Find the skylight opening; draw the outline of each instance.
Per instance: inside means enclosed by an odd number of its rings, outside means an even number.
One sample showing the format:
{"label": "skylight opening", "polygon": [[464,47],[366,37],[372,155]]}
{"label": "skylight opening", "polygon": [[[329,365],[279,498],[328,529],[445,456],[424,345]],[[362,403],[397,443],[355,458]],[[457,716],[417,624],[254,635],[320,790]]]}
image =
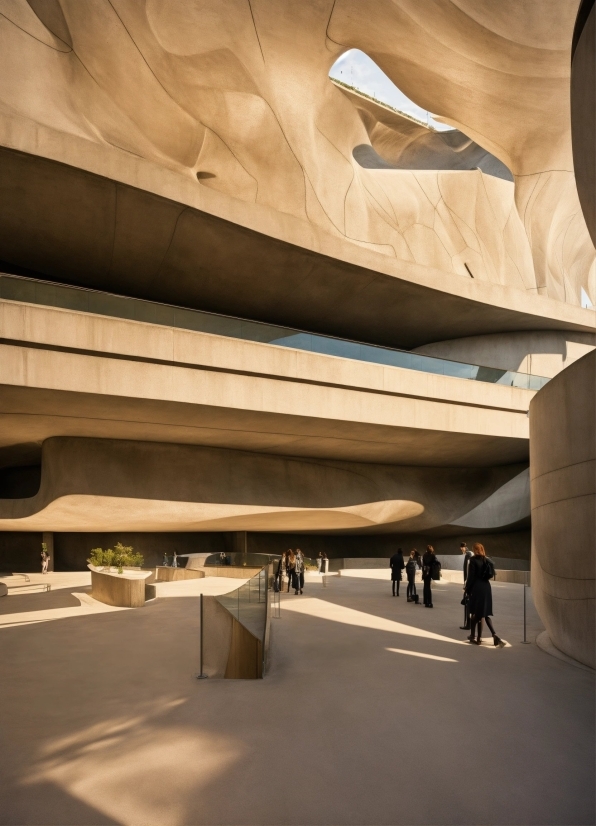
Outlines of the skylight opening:
{"label": "skylight opening", "polygon": [[365,53],[357,49],[351,49],[343,54],[332,67],[329,73],[330,78],[403,114],[436,131],[449,131],[453,128],[437,121],[433,118],[432,114],[418,106],[405,95]]}

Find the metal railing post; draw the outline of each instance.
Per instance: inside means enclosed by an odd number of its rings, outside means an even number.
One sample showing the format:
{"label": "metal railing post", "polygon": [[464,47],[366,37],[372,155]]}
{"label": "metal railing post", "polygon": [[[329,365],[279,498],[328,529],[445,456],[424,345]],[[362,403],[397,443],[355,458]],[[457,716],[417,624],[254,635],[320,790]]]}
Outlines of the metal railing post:
{"label": "metal railing post", "polygon": [[524,628],[522,644],[530,644],[527,638],[527,619],[526,596],[527,584],[528,576],[527,572],[524,572],[523,597],[523,624]]}
{"label": "metal railing post", "polygon": [[203,636],[204,619],[203,594],[201,592],[200,597],[200,671],[198,675],[197,674],[197,679],[203,679],[207,678],[207,675],[203,673],[203,656],[204,634]]}

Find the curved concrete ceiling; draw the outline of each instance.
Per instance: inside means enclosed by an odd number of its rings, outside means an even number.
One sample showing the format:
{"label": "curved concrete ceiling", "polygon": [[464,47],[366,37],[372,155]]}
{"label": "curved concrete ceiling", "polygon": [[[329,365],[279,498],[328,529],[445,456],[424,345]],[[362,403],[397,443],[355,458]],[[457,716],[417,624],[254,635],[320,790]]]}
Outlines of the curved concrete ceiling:
{"label": "curved concrete ceiling", "polygon": [[470,528],[481,528],[492,529],[514,524],[530,516],[530,490],[529,469],[525,469],[517,476],[507,482],[471,511],[451,522],[450,524]]}
{"label": "curved concrete ceiling", "polygon": [[[58,0],[50,5],[14,0],[0,22],[0,145],[4,146],[0,258],[63,280],[316,330],[408,347],[454,337],[463,326],[470,334],[543,328],[586,330],[594,326],[594,313],[578,310],[581,289],[595,298],[594,250],[581,214],[572,170],[568,103],[569,49],[576,3],[567,0],[540,0],[489,2],[433,0],[432,14],[416,0],[377,0],[373,5],[354,0],[291,4],[257,0],[250,4],[140,4],[134,0],[82,4],[77,0]],[[366,169],[353,158],[355,147],[375,146],[356,106],[327,78],[329,67],[345,48],[363,49],[409,97],[449,122],[513,172],[514,183],[475,171]],[[422,167],[428,152],[422,142],[408,150]],[[34,96],[27,86],[33,70],[39,84]]]}
{"label": "curved concrete ceiling", "polygon": [[202,530],[317,531],[351,530],[394,531],[396,527],[408,531],[423,530],[448,523],[482,503],[520,470],[518,465],[489,469],[414,468],[291,458],[193,446],[96,439],[50,438],[43,443],[41,487],[36,495],[27,499],[0,500],[0,526],[2,530],[100,531],[105,530],[198,531]]}

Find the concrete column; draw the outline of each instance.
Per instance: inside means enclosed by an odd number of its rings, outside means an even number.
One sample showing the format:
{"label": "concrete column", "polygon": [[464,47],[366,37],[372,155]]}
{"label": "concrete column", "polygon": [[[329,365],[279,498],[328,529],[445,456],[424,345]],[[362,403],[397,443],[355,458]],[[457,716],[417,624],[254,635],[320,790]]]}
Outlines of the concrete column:
{"label": "concrete column", "polygon": [[48,571],[54,571],[54,538],[52,532],[43,532],[42,537],[42,542],[46,544],[48,553],[50,557],[48,565]]}
{"label": "concrete column", "polygon": [[245,531],[232,532],[232,546],[233,552],[240,553],[247,553],[247,532]]}

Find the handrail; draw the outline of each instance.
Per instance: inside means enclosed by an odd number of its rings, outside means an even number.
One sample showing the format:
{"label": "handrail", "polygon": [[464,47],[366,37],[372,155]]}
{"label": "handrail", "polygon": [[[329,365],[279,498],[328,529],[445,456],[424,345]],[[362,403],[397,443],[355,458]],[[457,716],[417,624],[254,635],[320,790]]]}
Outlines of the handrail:
{"label": "handrail", "polygon": [[5,573],[7,574],[0,573],[0,579],[3,579],[15,577],[20,577],[24,578],[26,582],[30,582],[30,578],[27,574],[21,573]]}
{"label": "handrail", "polygon": [[532,390],[538,390],[548,382],[548,378],[521,372],[478,365],[345,339],[249,320],[114,294],[83,287],[62,284],[24,276],[0,273],[0,299],[50,306],[194,331],[355,360],[459,378]]}

